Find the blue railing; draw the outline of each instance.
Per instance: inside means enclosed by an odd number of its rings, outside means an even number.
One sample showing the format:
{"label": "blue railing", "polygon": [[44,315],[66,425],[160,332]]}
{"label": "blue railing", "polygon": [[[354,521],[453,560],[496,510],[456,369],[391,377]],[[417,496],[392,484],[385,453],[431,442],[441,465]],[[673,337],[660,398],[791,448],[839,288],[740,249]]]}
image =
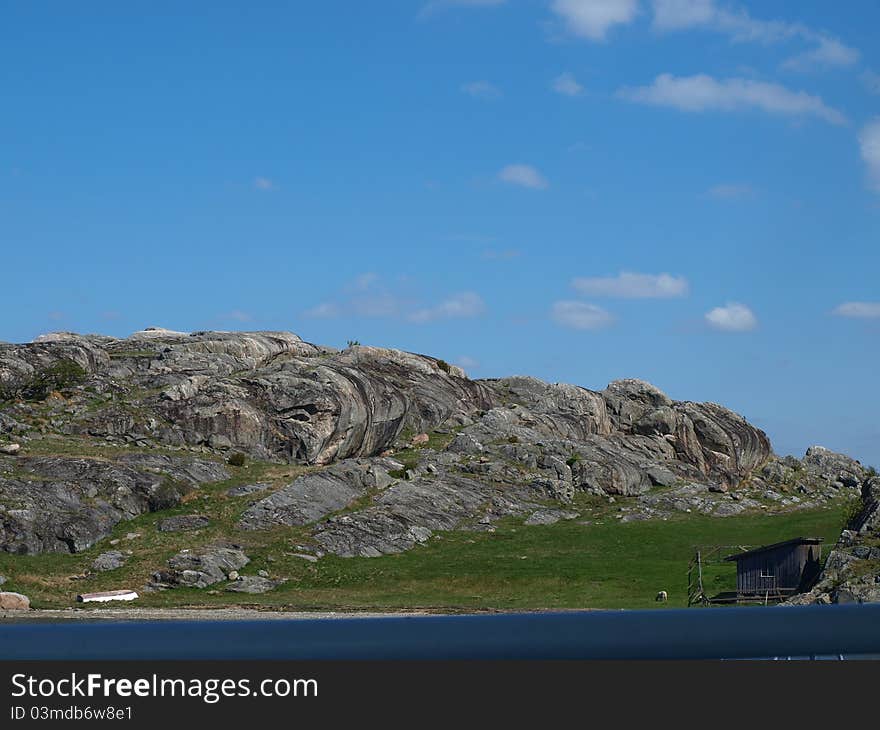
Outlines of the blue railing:
{"label": "blue railing", "polygon": [[245,622],[89,622],[0,624],[0,659],[156,659],[594,659],[665,659],[835,657],[880,656],[880,605],[865,605],[629,611],[593,611],[552,613],[249,621]]}

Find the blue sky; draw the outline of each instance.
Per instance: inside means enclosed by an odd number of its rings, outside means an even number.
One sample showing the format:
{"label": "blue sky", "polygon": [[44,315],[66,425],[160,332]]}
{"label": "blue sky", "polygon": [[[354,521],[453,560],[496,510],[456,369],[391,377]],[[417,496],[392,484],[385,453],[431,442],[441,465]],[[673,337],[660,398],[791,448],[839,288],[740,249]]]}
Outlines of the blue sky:
{"label": "blue sky", "polygon": [[617,377],[643,377],[680,399],[722,402],[767,429],[779,453],[798,453],[817,442],[880,466],[880,246],[880,7],[872,0],[850,0],[833,11],[827,2],[688,0],[463,0],[360,2],[32,2],[0,2],[0,340],[25,341],[51,329],[126,335],[151,324],[176,329],[287,329],[313,342],[342,346],[347,339],[427,353],[463,364],[474,378],[523,373],[598,389]]}

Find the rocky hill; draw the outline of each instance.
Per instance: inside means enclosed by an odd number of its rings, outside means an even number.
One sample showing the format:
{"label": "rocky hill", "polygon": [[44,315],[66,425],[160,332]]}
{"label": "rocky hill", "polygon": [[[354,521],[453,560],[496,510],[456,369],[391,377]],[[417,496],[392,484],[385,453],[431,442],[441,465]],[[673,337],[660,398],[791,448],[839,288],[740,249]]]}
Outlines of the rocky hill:
{"label": "rocky hill", "polygon": [[433,357],[358,345],[342,350],[314,345],[286,332],[175,332],[150,328],[125,339],[57,332],[27,344],[0,345],[0,550],[20,554],[81,552],[108,536],[116,525],[145,513],[172,508],[201,486],[228,480],[242,461],[297,465],[300,469],[288,482],[238,485],[236,496],[248,495],[225,544],[195,545],[156,567],[154,586],[207,585],[229,577],[248,561],[241,547],[254,532],[306,527],[307,537],[298,548],[304,556],[374,556],[405,551],[443,530],[492,531],[497,519],[522,515],[526,524],[545,524],[578,516],[569,505],[578,492],[619,503],[620,521],[662,519],[684,511],[724,517],[749,511],[782,511],[814,506],[877,486],[859,462],[814,446],[802,460],[774,456],[767,436],[740,416],[717,404],[676,401],[639,379],[614,381],[600,392],[521,376],[471,381],[461,369]]}

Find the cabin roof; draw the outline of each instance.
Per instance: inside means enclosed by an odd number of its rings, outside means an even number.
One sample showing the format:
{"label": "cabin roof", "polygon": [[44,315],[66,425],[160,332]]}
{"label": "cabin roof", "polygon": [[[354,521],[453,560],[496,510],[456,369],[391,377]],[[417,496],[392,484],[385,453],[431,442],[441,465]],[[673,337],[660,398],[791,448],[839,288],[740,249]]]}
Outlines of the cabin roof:
{"label": "cabin roof", "polygon": [[808,544],[809,545],[815,545],[821,543],[824,539],[820,537],[798,537],[792,539],[756,548],[725,557],[724,561],[736,561],[762,553],[775,550],[782,547]]}

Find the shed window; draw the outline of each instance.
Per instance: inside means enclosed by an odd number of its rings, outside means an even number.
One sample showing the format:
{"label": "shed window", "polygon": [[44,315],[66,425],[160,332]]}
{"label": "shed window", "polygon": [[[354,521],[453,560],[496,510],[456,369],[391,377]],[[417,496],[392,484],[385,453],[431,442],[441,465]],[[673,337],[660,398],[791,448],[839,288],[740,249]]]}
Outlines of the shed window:
{"label": "shed window", "polygon": [[760,571],[760,578],[775,578],[775,574],[770,567],[763,567]]}

